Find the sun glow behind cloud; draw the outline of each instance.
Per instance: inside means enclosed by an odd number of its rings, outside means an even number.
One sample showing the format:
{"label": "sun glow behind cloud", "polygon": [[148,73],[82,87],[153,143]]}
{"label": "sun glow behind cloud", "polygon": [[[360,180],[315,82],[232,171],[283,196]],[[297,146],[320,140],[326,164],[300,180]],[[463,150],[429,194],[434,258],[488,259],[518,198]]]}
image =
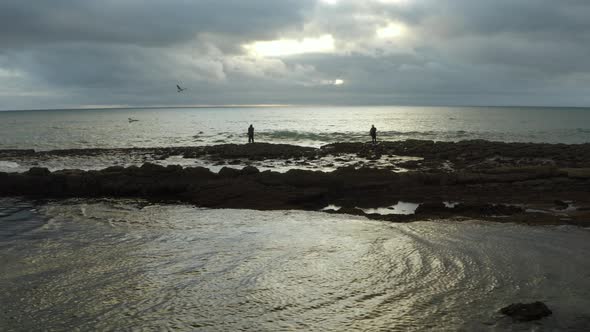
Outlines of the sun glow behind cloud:
{"label": "sun glow behind cloud", "polygon": [[340,86],[345,84],[345,81],[342,79],[335,79],[331,80],[323,80],[320,82],[319,83],[320,85],[335,86]]}
{"label": "sun glow behind cloud", "polygon": [[[379,3],[385,4],[398,5],[403,5],[407,4],[412,0],[373,0]],[[320,2],[325,4],[332,5],[336,5],[340,4],[341,0],[320,0]]]}
{"label": "sun glow behind cloud", "polygon": [[301,40],[289,39],[282,39],[270,41],[258,41],[250,44],[242,45],[252,55],[268,57],[275,57],[309,53],[326,53],[334,51],[335,47],[335,42],[333,36],[328,34],[317,38],[305,38]]}
{"label": "sun glow behind cloud", "polygon": [[389,23],[387,26],[377,29],[376,32],[377,37],[384,39],[394,38],[402,36],[405,32],[406,30],[404,26],[398,23]]}

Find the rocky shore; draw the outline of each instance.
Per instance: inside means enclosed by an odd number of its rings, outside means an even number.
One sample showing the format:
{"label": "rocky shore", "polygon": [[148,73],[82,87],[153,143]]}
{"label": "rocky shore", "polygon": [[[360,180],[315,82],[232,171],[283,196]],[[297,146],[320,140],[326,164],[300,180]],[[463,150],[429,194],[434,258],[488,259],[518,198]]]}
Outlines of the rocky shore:
{"label": "rocky shore", "polygon": [[[533,224],[561,224],[590,225],[590,144],[574,145],[488,142],[484,141],[440,142],[410,140],[398,142],[382,142],[376,145],[357,143],[337,143],[317,148],[259,143],[244,145],[230,144],[202,147],[134,149],[103,149],[61,150],[37,152],[30,150],[0,150],[0,161],[48,160],[65,156],[81,157],[107,155],[134,155],[147,162],[140,166],[113,166],[100,170],[50,170],[36,166],[24,173],[0,173],[0,196],[69,197],[138,197],[161,201],[182,201],[209,208],[288,209],[321,210],[328,206],[335,207],[325,212],[364,215],[373,219],[403,222],[417,220],[474,218],[504,222],[519,222]],[[327,157],[335,164],[340,160],[350,161],[330,172],[294,168],[285,172],[261,171],[255,165],[271,162],[289,165],[323,165]],[[164,160],[172,156],[209,160],[223,168],[217,173],[203,167],[182,167],[178,165],[159,166],[153,161]],[[367,208],[386,210],[401,201],[419,204],[414,214],[370,213]],[[408,160],[400,157],[414,157]]]}

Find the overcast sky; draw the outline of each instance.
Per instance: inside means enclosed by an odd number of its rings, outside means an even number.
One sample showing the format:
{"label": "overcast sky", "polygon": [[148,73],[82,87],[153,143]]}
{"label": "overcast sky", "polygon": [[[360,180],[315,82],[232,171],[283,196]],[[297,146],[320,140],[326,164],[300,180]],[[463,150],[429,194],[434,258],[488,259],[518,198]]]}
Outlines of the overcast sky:
{"label": "overcast sky", "polygon": [[[224,0],[1,0],[0,5],[0,109],[68,108],[116,105],[128,106],[223,104],[448,105],[537,105],[590,106],[590,0]],[[175,92],[177,82],[188,89],[182,93]]]}

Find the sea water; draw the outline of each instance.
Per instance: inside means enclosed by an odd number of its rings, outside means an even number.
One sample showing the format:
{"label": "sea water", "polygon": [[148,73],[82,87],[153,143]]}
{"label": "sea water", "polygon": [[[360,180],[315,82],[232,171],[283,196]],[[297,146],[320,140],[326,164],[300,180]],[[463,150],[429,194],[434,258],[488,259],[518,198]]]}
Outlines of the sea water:
{"label": "sea water", "polygon": [[386,107],[264,107],[120,109],[85,110],[55,110],[0,112],[0,149],[29,149],[44,150],[74,148],[89,148],[187,146],[247,142],[246,131],[251,123],[256,129],[256,141],[314,146],[343,141],[367,141],[369,128],[374,124],[378,130],[378,139],[386,140],[425,139],[441,141],[454,141],[472,139],[481,139],[511,142],[582,143],[590,142],[590,109],[578,108],[457,107],[413,107],[390,106]]}
{"label": "sea water", "polygon": [[[348,330],[492,330],[584,330],[590,328],[590,245],[588,229],[571,227],[534,227],[500,223],[435,221],[398,224],[372,221],[361,217],[298,211],[209,210],[187,205],[161,205],[132,200],[79,200],[33,201],[4,197],[0,204],[0,331],[66,330],[241,330],[264,331],[293,330],[343,331]],[[590,110],[544,108],[286,107],[274,108],[69,110],[0,112],[0,149],[37,149],[185,146],[246,142],[246,129],[251,122],[256,129],[257,141],[315,146],[340,141],[367,141],[369,127],[375,123],[380,139],[397,140],[414,138],[451,141],[474,139],[527,142],[590,143]],[[517,324],[497,313],[500,308],[512,302],[545,301],[555,314],[539,322]],[[73,159],[44,161],[53,169],[77,167],[102,168],[117,162],[119,158],[101,160],[86,164],[72,164]],[[17,171],[26,166],[4,159],[0,164],[2,171]]]}
{"label": "sea water", "polygon": [[[454,222],[435,221],[397,224],[372,221],[361,217],[299,211],[207,210],[188,205],[160,205],[134,200],[75,200],[40,202],[0,198],[0,283],[0,327],[3,331],[22,330],[138,330],[269,331],[290,330],[313,331],[381,330],[484,331],[578,331],[590,328],[590,231],[574,227],[535,227],[474,221]],[[515,323],[497,311],[510,303],[544,301],[553,311],[553,315],[538,322]]]}

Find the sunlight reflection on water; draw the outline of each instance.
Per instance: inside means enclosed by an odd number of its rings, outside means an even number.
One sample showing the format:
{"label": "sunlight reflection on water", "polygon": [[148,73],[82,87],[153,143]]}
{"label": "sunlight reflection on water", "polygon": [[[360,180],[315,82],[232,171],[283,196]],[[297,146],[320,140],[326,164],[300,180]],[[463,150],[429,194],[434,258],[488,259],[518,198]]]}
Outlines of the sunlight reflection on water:
{"label": "sunlight reflection on water", "polygon": [[71,200],[35,205],[26,201],[3,199],[0,203],[0,245],[3,267],[0,271],[4,291],[0,296],[0,325],[10,330],[62,329],[99,330],[125,329],[238,330],[274,331],[288,329],[333,331],[352,330],[462,330],[530,330],[531,324],[515,324],[495,313],[499,308],[513,302],[543,300],[555,311],[554,315],[534,325],[548,329],[578,329],[590,323],[590,287],[586,271],[590,271],[588,231],[570,227],[537,227],[477,222],[420,222],[409,224],[389,224],[346,215],[290,211],[207,210],[184,205],[152,205],[142,201],[124,200]]}
{"label": "sunlight reflection on water", "polygon": [[[247,142],[246,129],[250,123],[255,124],[257,141],[317,146],[340,141],[367,141],[370,124],[377,124],[379,140],[426,139],[430,140],[451,141],[478,139],[501,141],[568,143],[590,142],[590,111],[586,109],[565,108],[471,107],[439,107],[373,106],[369,107],[318,107],[193,109],[187,108],[84,110],[68,110],[0,112],[0,149],[14,148],[43,150],[77,148],[147,147],[162,146],[188,146]],[[140,120],[129,124],[128,118]]]}

